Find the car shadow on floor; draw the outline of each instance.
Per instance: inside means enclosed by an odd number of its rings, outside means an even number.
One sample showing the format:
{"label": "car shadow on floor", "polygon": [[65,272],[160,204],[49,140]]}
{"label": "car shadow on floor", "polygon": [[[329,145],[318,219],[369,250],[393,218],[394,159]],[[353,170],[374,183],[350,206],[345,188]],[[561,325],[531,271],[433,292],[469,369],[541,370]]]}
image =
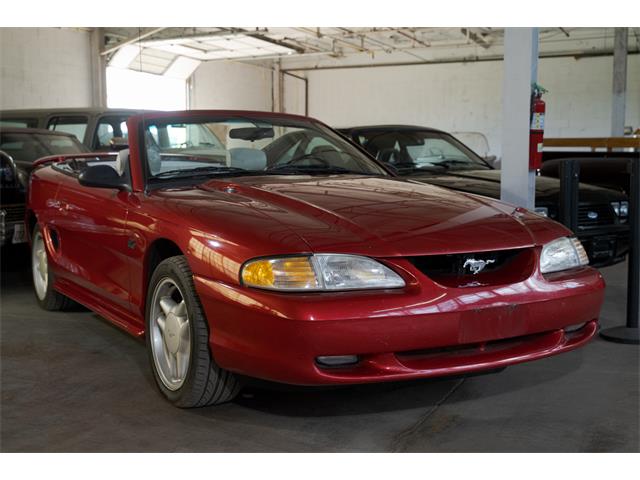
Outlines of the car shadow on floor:
{"label": "car shadow on floor", "polygon": [[[253,381],[243,389],[240,395],[232,404],[247,409],[269,414],[290,417],[327,417],[379,413],[414,409],[439,404],[445,397],[448,404],[474,399],[485,399],[506,393],[510,393],[553,382],[566,376],[579,369],[582,362],[582,355],[576,354],[557,362],[549,368],[528,369],[519,373],[513,370],[523,368],[516,365],[503,372],[475,375],[357,385],[334,387],[299,387]],[[197,415],[218,415],[218,407],[214,406],[192,410]],[[454,390],[457,395],[450,395]]]}

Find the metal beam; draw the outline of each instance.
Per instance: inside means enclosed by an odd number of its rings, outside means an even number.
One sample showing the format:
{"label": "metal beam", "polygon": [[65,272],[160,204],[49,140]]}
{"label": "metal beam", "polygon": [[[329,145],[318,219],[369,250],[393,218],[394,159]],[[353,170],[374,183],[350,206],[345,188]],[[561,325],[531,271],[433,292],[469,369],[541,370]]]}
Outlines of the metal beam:
{"label": "metal beam", "polygon": [[620,137],[624,135],[625,119],[625,110],[627,71],[628,28],[615,28],[613,68],[612,114],[611,121],[611,135],[615,137]]}
{"label": "metal beam", "polygon": [[505,28],[502,104],[503,105],[502,128],[501,200],[522,207],[533,209],[535,202],[535,171],[529,171],[529,153],[530,101],[532,83],[536,81],[537,75],[538,47],[538,28]]}
{"label": "metal beam", "polygon": [[163,30],[168,27],[159,27],[157,28],[151,28],[146,30],[115,45],[100,52],[100,55],[107,55],[118,50],[124,46],[134,43],[139,41]]}
{"label": "metal beam", "polygon": [[[301,67],[292,67],[284,69],[287,72],[293,72],[348,69],[393,67],[404,66],[431,65],[480,62],[502,62],[505,58],[501,55],[489,55],[491,56],[473,57],[461,57],[445,58],[415,62],[395,62],[373,63],[364,63],[349,65],[336,65]],[[613,55],[611,50],[600,50],[582,54],[575,52],[544,53],[539,54],[539,58],[572,58],[576,60],[584,58],[609,57]],[[318,52],[316,53],[304,54],[301,56],[318,55],[327,55],[329,52]],[[640,54],[640,50],[628,52],[628,55],[636,55]],[[270,57],[254,58],[258,60]],[[296,55],[296,60],[301,55]]]}
{"label": "metal beam", "polygon": [[475,43],[484,48],[484,49],[488,49],[490,46],[490,44],[484,40],[481,36],[475,33],[469,29],[463,28],[460,29],[460,30],[462,34],[466,36]]}
{"label": "metal beam", "polygon": [[419,39],[414,35],[411,35],[404,32],[400,29],[399,29],[395,32],[405,37],[410,39],[415,42],[426,47],[430,47],[431,45],[430,44]]}
{"label": "metal beam", "polygon": [[258,33],[251,32],[247,32],[245,35],[262,41],[276,45],[293,50],[300,54],[301,53],[305,53],[305,49],[296,45],[283,41],[271,38],[265,35]]}

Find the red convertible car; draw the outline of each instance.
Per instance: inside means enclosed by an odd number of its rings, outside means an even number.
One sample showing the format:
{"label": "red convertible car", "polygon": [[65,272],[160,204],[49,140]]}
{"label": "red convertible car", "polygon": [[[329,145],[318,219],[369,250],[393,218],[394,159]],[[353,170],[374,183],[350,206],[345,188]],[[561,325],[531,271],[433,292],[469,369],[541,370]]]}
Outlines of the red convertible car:
{"label": "red convertible car", "polygon": [[388,170],[321,122],[300,116],[241,111],[195,111],[142,114],[128,119],[130,149],[119,153],[70,155],[41,159],[31,177],[27,216],[32,252],[33,281],[37,300],[44,309],[63,309],[73,298],[134,335],[145,336],[153,373],[161,392],[178,407],[195,407],[228,401],[238,393],[242,376],[300,385],[352,384],[489,371],[563,352],[585,345],[595,334],[604,291],[603,277],[590,267],[582,245],[559,223],[495,200],[392,177]]}

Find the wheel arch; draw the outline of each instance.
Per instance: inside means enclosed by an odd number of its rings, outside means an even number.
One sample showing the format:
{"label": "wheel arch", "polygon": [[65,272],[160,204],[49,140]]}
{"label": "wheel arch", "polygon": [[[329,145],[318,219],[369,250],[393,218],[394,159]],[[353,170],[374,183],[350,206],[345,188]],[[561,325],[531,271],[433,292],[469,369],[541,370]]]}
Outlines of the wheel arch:
{"label": "wheel arch", "polygon": [[164,237],[161,237],[154,240],[146,249],[144,261],[144,279],[143,292],[146,292],[151,277],[156,268],[160,263],[168,258],[175,256],[184,255],[183,251],[176,242]]}

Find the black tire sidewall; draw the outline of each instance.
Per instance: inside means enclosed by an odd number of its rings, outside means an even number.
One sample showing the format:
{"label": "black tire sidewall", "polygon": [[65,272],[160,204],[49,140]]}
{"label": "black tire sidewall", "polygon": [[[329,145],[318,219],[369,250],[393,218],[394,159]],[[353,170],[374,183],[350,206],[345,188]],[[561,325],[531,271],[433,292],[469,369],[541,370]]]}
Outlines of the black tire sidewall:
{"label": "black tire sidewall", "polygon": [[[209,365],[202,365],[197,355],[193,355],[197,350],[197,343],[203,340],[197,334],[194,322],[206,322],[200,313],[199,301],[193,288],[193,281],[189,278],[184,278],[184,274],[176,265],[176,260],[185,257],[172,257],[160,263],[152,275],[148,287],[145,311],[145,338],[149,360],[156,384],[163,395],[171,402],[179,406],[183,403],[189,403],[188,397],[192,396],[193,383],[198,369],[204,368],[208,369]],[[191,343],[191,352],[186,380],[178,390],[170,390],[164,385],[157,371],[151,344],[150,323],[150,317],[153,295],[156,285],[165,278],[169,278],[177,284],[185,300],[188,314]]]}

